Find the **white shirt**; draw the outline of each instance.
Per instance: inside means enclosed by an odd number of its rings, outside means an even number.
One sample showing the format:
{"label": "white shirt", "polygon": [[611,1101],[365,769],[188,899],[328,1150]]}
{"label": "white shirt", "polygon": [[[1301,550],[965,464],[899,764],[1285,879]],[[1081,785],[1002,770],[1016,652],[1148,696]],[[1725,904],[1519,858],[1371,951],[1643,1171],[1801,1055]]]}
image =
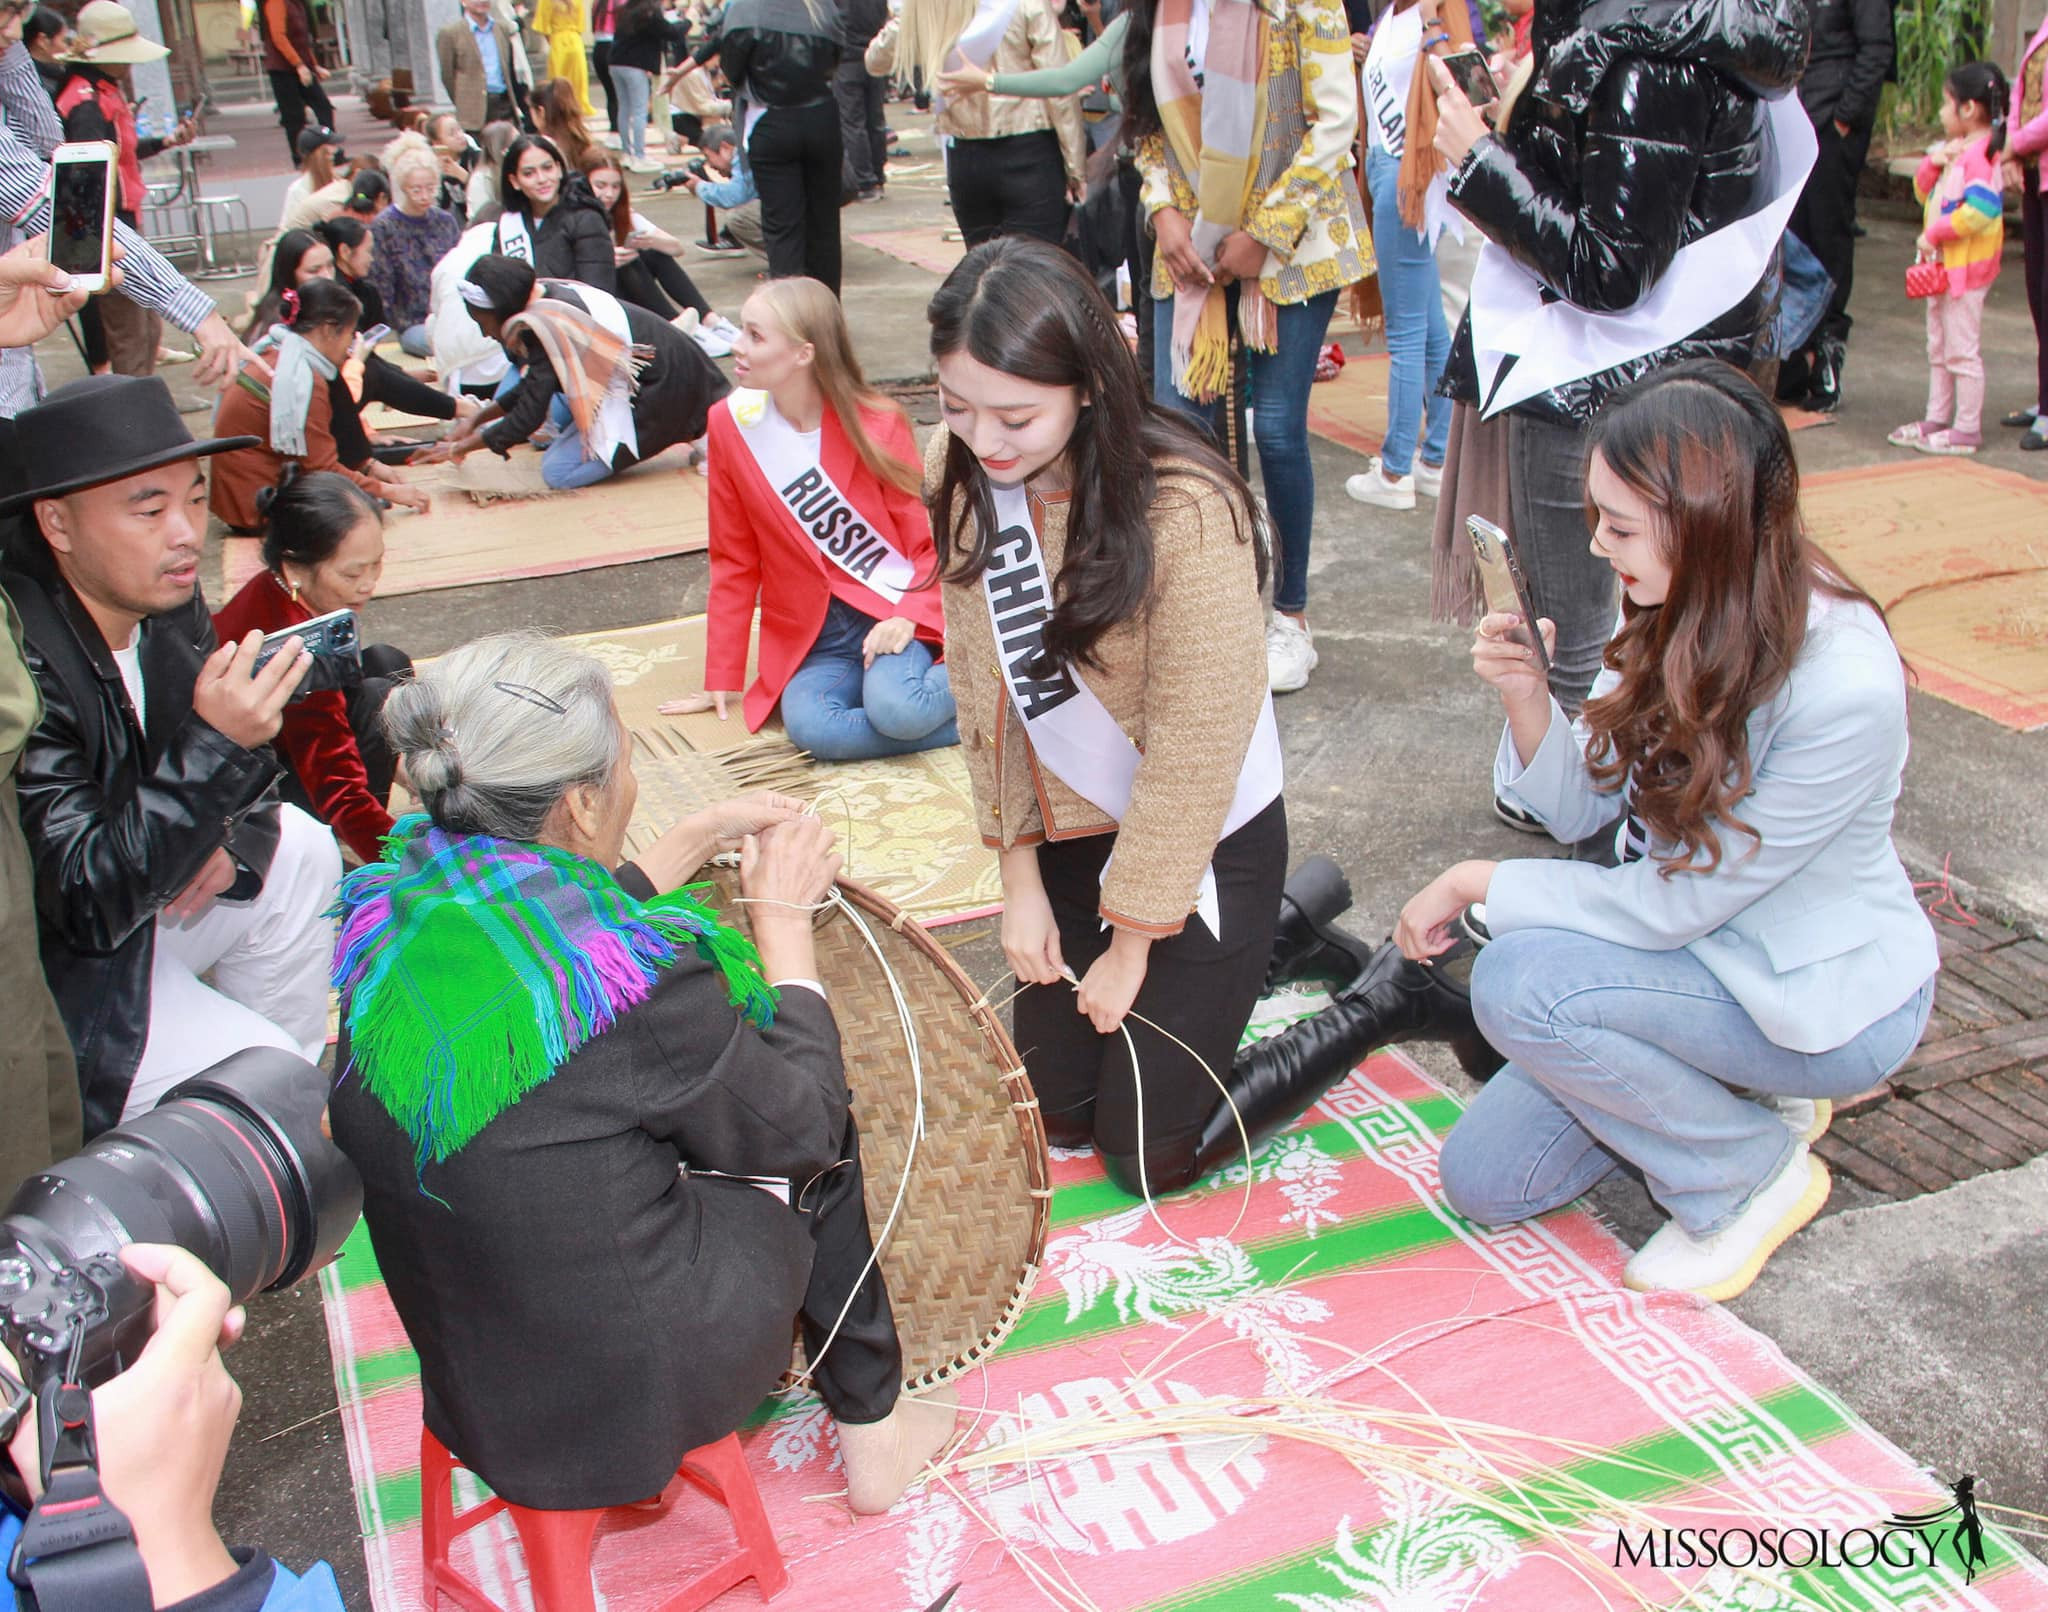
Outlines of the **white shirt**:
{"label": "white shirt", "polygon": [[112,654],[127,691],[139,725],[146,729],[146,708],[140,660],[139,634],[127,648],[112,650]]}

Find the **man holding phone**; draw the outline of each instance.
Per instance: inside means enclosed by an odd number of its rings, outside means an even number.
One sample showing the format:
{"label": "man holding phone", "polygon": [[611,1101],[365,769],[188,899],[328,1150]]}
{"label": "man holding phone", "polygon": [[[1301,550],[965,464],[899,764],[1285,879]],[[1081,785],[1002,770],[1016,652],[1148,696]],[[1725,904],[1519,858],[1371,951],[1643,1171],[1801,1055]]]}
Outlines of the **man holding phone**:
{"label": "man holding phone", "polygon": [[174,1084],[249,1046],[274,1046],[317,1061],[325,1044],[332,901],[341,867],[331,832],[274,796],[279,767],[267,746],[308,669],[304,646],[294,640],[258,669],[261,635],[219,647],[197,582],[207,511],[201,457],[252,444],[251,437],[194,442],[160,379],[99,376],[73,383],[15,419],[14,487],[0,511],[30,510],[34,526],[1,579],[22,620],[25,653],[45,707],[24,748],[17,787],[33,867],[44,967],[77,1056],[87,1137],[149,1107]]}

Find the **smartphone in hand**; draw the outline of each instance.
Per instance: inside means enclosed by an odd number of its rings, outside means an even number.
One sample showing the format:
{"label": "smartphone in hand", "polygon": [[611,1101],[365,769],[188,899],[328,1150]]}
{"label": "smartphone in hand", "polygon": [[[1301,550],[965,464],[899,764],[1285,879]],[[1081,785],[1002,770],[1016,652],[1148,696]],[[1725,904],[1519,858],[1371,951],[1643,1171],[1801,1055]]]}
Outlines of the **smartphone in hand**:
{"label": "smartphone in hand", "polygon": [[1454,52],[1441,58],[1444,66],[1468,101],[1476,109],[1500,100],[1500,92],[1482,52],[1475,47]]}
{"label": "smartphone in hand", "polygon": [[1536,624],[1538,619],[1527,581],[1508,533],[1497,524],[1479,515],[1468,516],[1466,524],[1473,545],[1488,614],[1519,615],[1524,623],[1509,634],[1513,640],[1533,649],[1539,670],[1548,678],[1552,667]]}
{"label": "smartphone in hand", "polygon": [[116,148],[110,141],[60,143],[52,157],[52,213],[48,249],[50,262],[71,276],[74,288],[103,293],[110,285],[112,233],[116,199]]}

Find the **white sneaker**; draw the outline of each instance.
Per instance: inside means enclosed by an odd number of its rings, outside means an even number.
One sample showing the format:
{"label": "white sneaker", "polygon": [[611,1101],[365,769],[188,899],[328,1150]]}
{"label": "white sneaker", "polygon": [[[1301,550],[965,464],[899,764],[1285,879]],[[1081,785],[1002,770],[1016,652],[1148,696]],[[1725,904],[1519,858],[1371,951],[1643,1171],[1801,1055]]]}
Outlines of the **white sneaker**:
{"label": "white sneaker", "polygon": [[727,317],[714,311],[708,318],[702,320],[701,324],[729,342],[736,342],[742,333],[740,328]]}
{"label": "white sneaker", "polygon": [[1440,497],[1443,483],[1444,467],[1440,465],[1433,467],[1418,459],[1414,463],[1413,475],[1416,493],[1433,498]]}
{"label": "white sneaker", "polygon": [[1685,1291],[1719,1303],[1731,1299],[1749,1287],[1773,1252],[1820,1211],[1832,1187],[1827,1167],[1801,1141],[1780,1173],[1756,1192],[1745,1209],[1723,1230],[1701,1237],[1691,1236],[1674,1219],[1660,1228],[1628,1262],[1623,1279],[1626,1287],[1640,1292]]}
{"label": "white sneaker", "polygon": [[1394,510],[1412,510],[1416,508],[1416,479],[1413,474],[1396,479],[1386,477],[1382,461],[1376,456],[1371,460],[1368,470],[1347,478],[1346,491],[1350,497],[1361,503]]}
{"label": "white sneaker", "polygon": [[711,327],[700,323],[696,328],[689,332],[692,340],[713,360],[728,357],[734,349],[732,341]]}
{"label": "white sneaker", "polygon": [[1309,630],[1290,616],[1275,610],[1269,624],[1266,641],[1270,689],[1277,694],[1297,691],[1304,687],[1320,660]]}
{"label": "white sneaker", "polygon": [[1748,1096],[1761,1106],[1774,1112],[1792,1134],[1809,1145],[1818,1141],[1828,1130],[1832,1122],[1833,1103],[1829,1100],[1750,1092]]}

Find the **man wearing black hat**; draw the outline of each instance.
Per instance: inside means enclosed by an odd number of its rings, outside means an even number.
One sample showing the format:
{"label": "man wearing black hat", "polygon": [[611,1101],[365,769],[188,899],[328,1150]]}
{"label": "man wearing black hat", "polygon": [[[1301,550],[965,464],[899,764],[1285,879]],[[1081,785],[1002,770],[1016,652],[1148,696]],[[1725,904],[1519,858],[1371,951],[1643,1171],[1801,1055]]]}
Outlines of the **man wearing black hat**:
{"label": "man wearing black hat", "polygon": [[303,646],[293,641],[259,668],[260,634],[220,647],[197,585],[207,508],[201,457],[253,443],[249,437],[194,442],[161,380],[101,375],[71,384],[15,419],[22,488],[0,501],[0,512],[31,508],[34,526],[1,578],[22,619],[27,659],[46,707],[24,751],[19,774],[20,813],[34,866],[45,970],[77,1053],[87,1136],[149,1107],[175,1083],[248,1046],[276,1046],[317,1061],[325,1040],[331,905],[341,866],[330,831],[274,797],[279,767],[266,747],[308,668]]}

